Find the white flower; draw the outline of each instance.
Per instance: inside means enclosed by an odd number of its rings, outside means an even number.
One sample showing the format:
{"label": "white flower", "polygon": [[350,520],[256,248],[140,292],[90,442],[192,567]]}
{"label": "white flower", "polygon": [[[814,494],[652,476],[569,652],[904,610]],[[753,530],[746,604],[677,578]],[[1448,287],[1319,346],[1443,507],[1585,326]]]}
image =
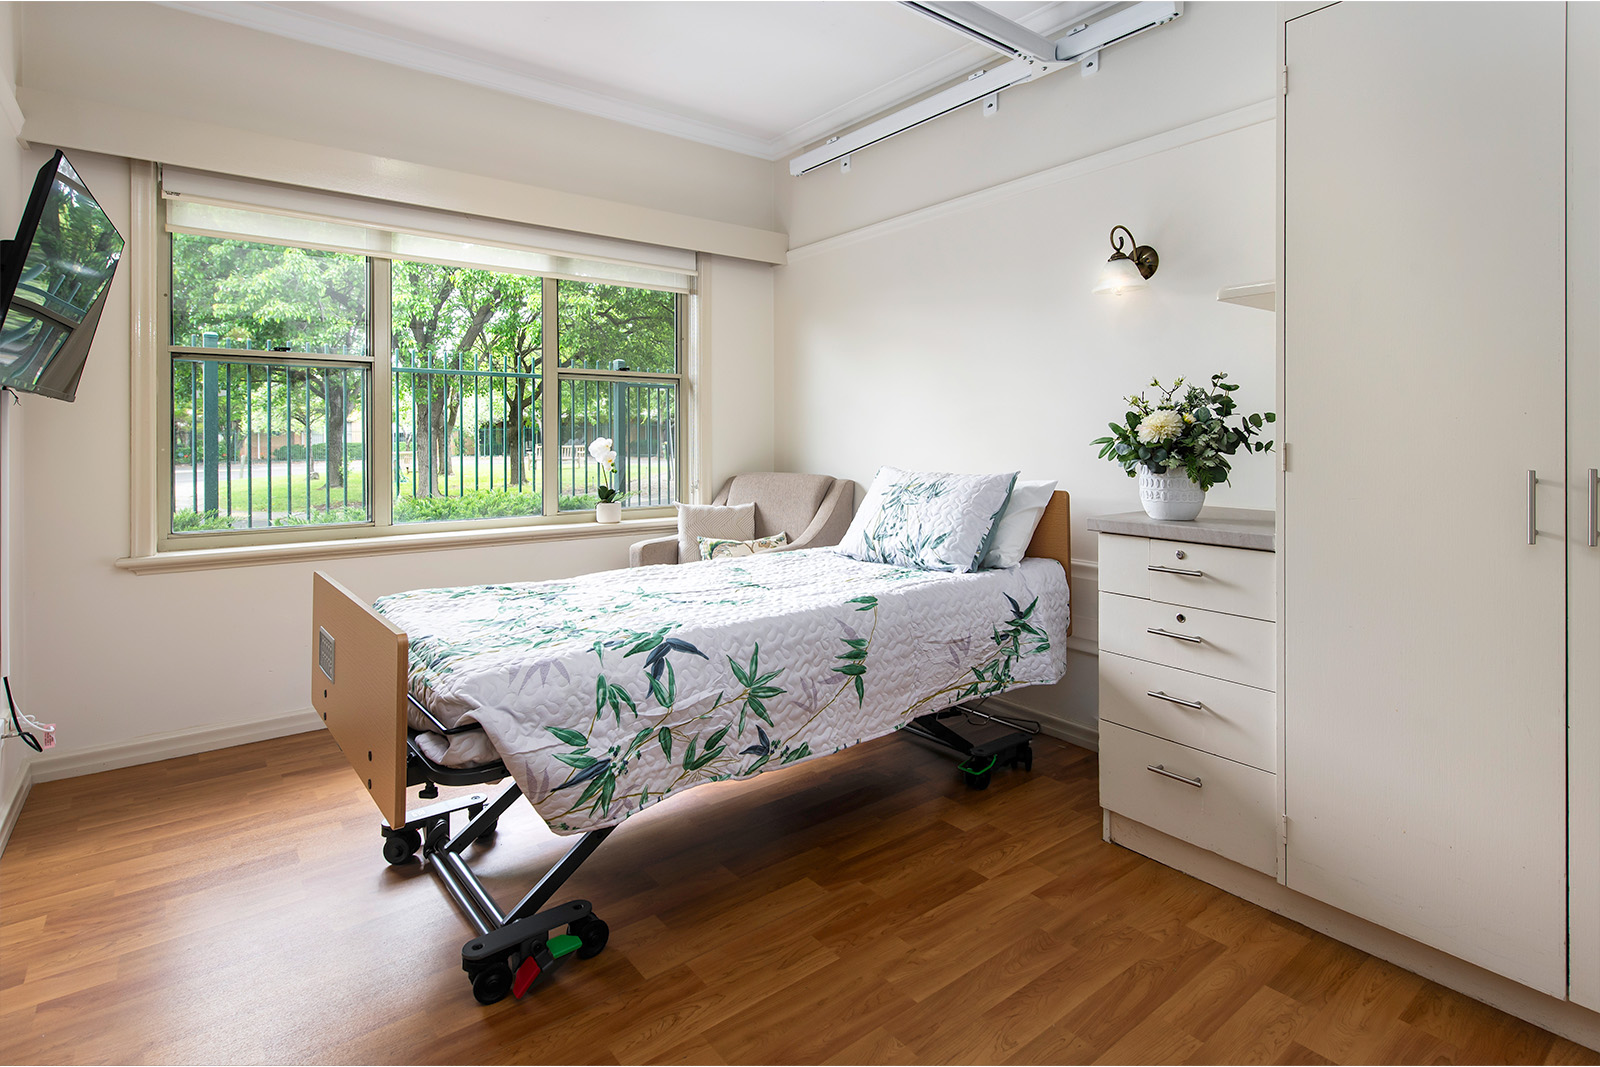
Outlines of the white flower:
{"label": "white flower", "polygon": [[596,459],[599,465],[608,469],[614,467],[616,462],[617,456],[616,452],[608,450]]}
{"label": "white flower", "polygon": [[1147,416],[1139,423],[1136,432],[1139,442],[1148,445],[1160,444],[1174,440],[1182,433],[1184,424],[1178,412],[1171,410],[1158,410]]}
{"label": "white flower", "polygon": [[602,437],[594,439],[588,447],[588,451],[592,459],[599,463],[605,462],[602,457],[609,453],[614,462],[613,439]]}

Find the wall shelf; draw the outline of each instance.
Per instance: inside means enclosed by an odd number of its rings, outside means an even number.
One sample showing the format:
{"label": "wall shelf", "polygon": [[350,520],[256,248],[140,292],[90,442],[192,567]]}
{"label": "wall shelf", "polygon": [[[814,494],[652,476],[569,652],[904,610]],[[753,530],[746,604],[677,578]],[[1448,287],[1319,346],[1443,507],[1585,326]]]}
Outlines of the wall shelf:
{"label": "wall shelf", "polygon": [[1217,297],[1218,301],[1225,302],[1272,311],[1276,310],[1276,283],[1271,281],[1259,283],[1219,288]]}

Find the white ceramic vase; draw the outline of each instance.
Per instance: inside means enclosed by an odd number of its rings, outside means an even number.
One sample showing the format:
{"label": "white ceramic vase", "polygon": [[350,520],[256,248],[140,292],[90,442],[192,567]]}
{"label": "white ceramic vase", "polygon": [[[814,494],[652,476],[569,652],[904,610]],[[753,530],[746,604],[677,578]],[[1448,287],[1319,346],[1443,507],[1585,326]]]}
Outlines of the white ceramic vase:
{"label": "white ceramic vase", "polygon": [[621,503],[615,501],[607,503],[596,503],[596,522],[604,524],[614,524],[620,522],[621,516]]}
{"label": "white ceramic vase", "polygon": [[1203,507],[1206,493],[1191,479],[1183,468],[1171,468],[1164,474],[1156,474],[1141,466],[1138,477],[1141,500],[1145,511],[1150,517],[1160,520],[1188,521],[1196,518]]}

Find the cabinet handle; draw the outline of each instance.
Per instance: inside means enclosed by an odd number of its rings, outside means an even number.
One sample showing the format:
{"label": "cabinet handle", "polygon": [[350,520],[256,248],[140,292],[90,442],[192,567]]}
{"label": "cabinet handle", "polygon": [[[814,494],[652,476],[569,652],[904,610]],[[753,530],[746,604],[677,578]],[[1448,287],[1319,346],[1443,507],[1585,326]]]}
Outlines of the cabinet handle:
{"label": "cabinet handle", "polygon": [[1199,637],[1169,632],[1162,628],[1147,628],[1147,633],[1154,635],[1162,636],[1190,643],[1202,643],[1202,639]]}
{"label": "cabinet handle", "polygon": [[1178,568],[1156,565],[1147,565],[1147,571],[1168,574],[1179,575],[1189,577],[1204,577],[1204,572],[1197,569],[1188,569]]}
{"label": "cabinet handle", "polygon": [[1204,710],[1204,705],[1199,702],[1189,701],[1169,695],[1162,691],[1156,691],[1147,691],[1147,696],[1155,698],[1196,710]]}
{"label": "cabinet handle", "polygon": [[1531,546],[1536,544],[1537,535],[1536,524],[1537,502],[1537,471],[1529,469],[1527,473],[1527,544]]}
{"label": "cabinet handle", "polygon": [[1588,480],[1587,492],[1588,500],[1588,520],[1587,545],[1592,548],[1600,544],[1600,469],[1590,467],[1587,472]]}
{"label": "cabinet handle", "polygon": [[1202,788],[1202,780],[1198,777],[1190,778],[1168,770],[1162,765],[1148,765],[1146,770],[1197,788]]}

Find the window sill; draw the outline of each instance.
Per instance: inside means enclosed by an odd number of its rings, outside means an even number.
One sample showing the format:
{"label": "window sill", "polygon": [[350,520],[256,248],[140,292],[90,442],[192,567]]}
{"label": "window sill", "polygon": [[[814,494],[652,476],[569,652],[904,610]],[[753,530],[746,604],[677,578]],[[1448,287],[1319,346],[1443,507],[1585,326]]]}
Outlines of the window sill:
{"label": "window sill", "polygon": [[675,517],[628,519],[616,524],[573,523],[400,534],[373,537],[168,551],[150,555],[116,559],[115,567],[138,574],[179,572],[339,558],[583,539],[598,537],[626,537],[631,540],[673,532],[678,528]]}

